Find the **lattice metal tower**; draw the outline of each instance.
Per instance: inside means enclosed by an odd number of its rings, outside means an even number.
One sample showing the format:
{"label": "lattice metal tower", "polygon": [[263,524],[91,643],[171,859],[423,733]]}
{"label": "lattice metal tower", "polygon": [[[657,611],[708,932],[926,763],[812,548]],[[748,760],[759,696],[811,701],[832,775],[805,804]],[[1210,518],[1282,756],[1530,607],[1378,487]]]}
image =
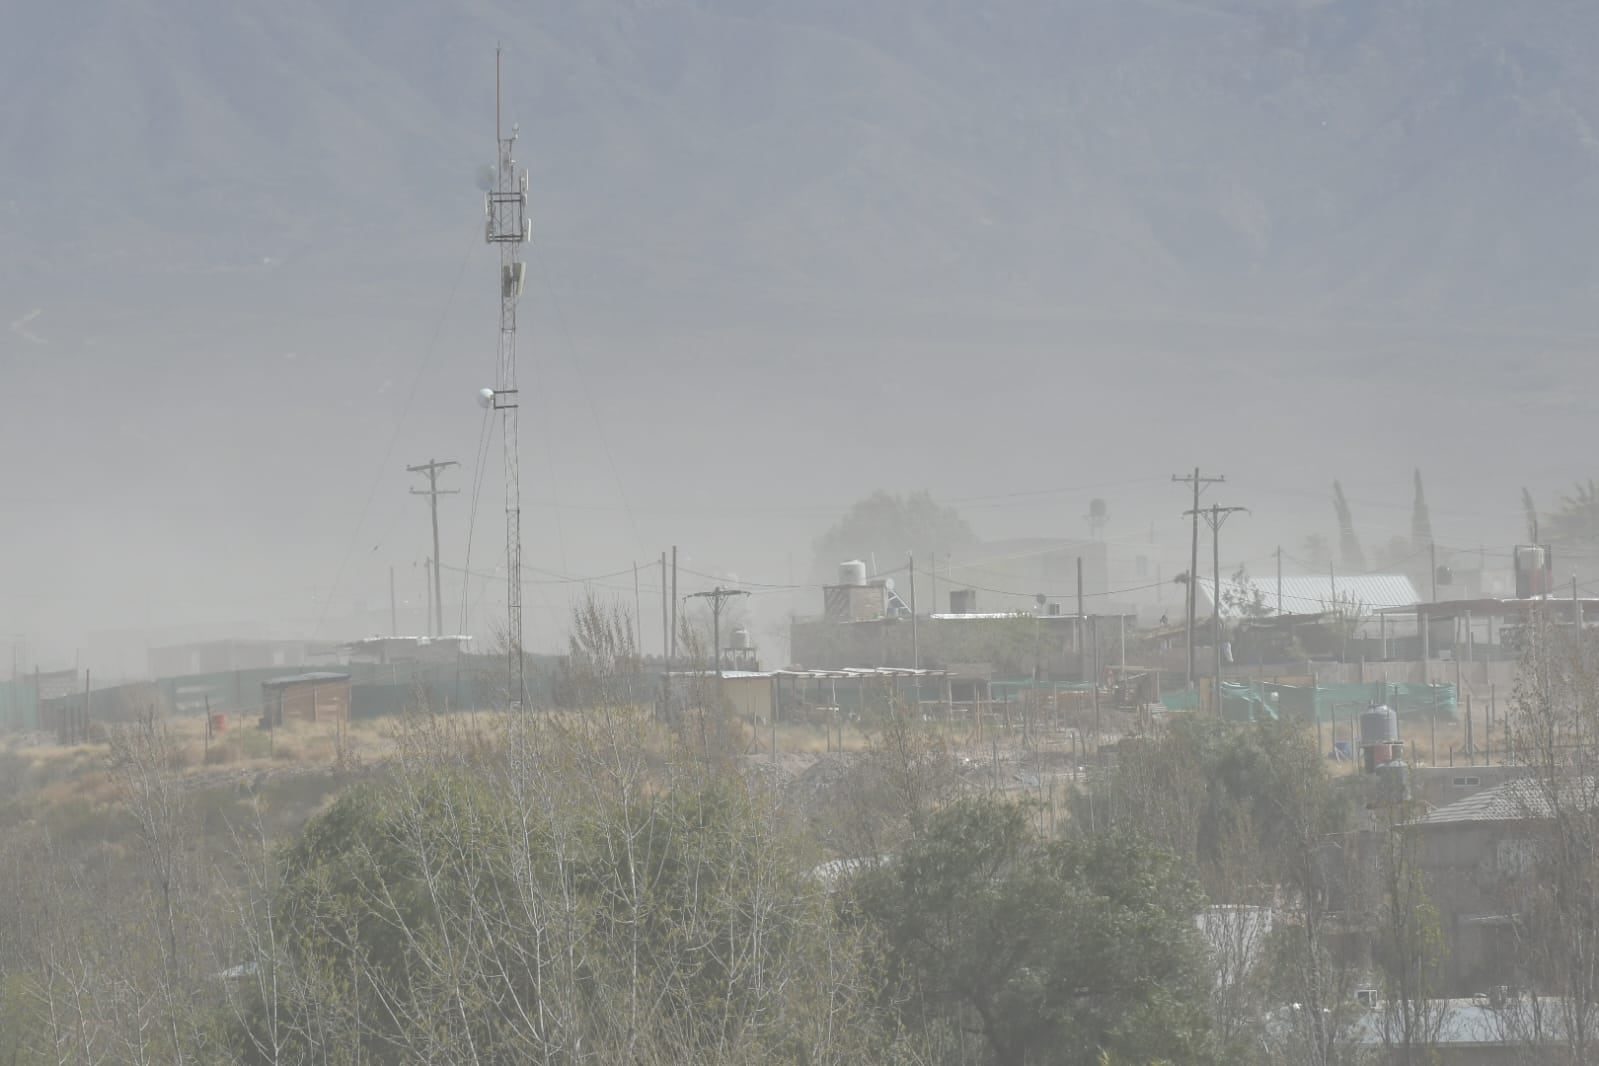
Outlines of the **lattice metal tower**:
{"label": "lattice metal tower", "polygon": [[527,215],[528,173],[517,166],[512,154],[519,127],[514,123],[508,137],[503,132],[501,119],[500,52],[496,50],[496,123],[497,161],[493,184],[486,197],[486,241],[500,247],[500,324],[497,380],[492,403],[502,416],[506,520],[507,647],[509,671],[509,697],[515,710],[526,705],[523,646],[518,405],[516,354],[517,309],[525,278],[525,264],[519,259],[520,245],[531,239],[531,222]]}

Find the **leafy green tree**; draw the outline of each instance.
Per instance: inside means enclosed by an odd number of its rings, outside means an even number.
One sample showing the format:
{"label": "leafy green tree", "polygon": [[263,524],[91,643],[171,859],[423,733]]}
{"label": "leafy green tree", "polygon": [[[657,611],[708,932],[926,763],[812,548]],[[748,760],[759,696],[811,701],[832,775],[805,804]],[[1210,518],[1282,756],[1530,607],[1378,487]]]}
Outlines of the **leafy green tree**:
{"label": "leafy green tree", "polygon": [[938,504],[926,490],[902,495],[879,490],[854,504],[842,519],[814,542],[816,580],[835,581],[837,564],[850,559],[871,560],[874,556],[882,569],[898,567],[911,552],[959,552],[977,545],[978,539],[970,525],[952,508]]}
{"label": "leafy green tree", "polygon": [[1546,531],[1551,540],[1557,543],[1574,544],[1585,544],[1599,541],[1599,484],[1591,479],[1585,483],[1577,483],[1571,493],[1561,496],[1559,509],[1547,516]]}
{"label": "leafy green tree", "polygon": [[1137,1063],[1166,1058],[1187,1063],[1210,1062],[1203,955],[1194,921],[1202,896],[1172,854],[1127,833],[1081,834],[1050,842],[1035,832],[1024,810],[1001,799],[963,799],[938,812],[892,863],[863,878],[856,897],[859,912],[879,937],[888,988],[908,1024],[942,1024],[979,1035],[994,1066],[1094,1066],[1106,1051]]}
{"label": "leafy green tree", "polygon": [[1304,561],[1319,572],[1332,560],[1330,541],[1323,533],[1313,533],[1305,536],[1301,543],[1301,550],[1305,557]]}
{"label": "leafy green tree", "polygon": [[[736,778],[700,773],[696,764],[652,781],[618,778],[611,766],[626,750],[589,746],[552,725],[539,733],[536,753],[515,746],[470,757],[436,739],[383,780],[354,786],[311,823],[285,855],[273,921],[280,952],[256,961],[274,970],[270,988],[287,990],[245,1012],[237,1044],[253,1062],[748,1062],[806,1047],[813,1063],[858,1057],[862,1047],[840,1048],[855,1033],[885,1042],[882,1028],[854,1009],[858,952],[833,935],[839,926],[804,845],[783,831],[764,799]],[[538,760],[534,775],[520,776],[522,758]]]}
{"label": "leafy green tree", "polygon": [[[1299,723],[1286,720],[1231,724],[1200,718],[1179,718],[1151,737],[1122,741],[1116,772],[1072,797],[1072,822],[1113,833],[1143,833],[1180,858],[1187,873],[1201,884],[1210,907],[1203,918],[1214,979],[1210,991],[1211,1028],[1228,1061],[1246,1062],[1259,1052],[1264,1013],[1282,1000],[1285,988],[1304,989],[1299,998],[1337,1001],[1336,984],[1346,976],[1325,949],[1320,850],[1327,839],[1351,824],[1352,808],[1346,794],[1332,781],[1311,734]],[[1257,916],[1267,910],[1294,918],[1295,933],[1272,933]],[[1276,980],[1261,980],[1274,955],[1279,957]],[[1306,1042],[1328,1042],[1318,1030],[1307,1035]]]}

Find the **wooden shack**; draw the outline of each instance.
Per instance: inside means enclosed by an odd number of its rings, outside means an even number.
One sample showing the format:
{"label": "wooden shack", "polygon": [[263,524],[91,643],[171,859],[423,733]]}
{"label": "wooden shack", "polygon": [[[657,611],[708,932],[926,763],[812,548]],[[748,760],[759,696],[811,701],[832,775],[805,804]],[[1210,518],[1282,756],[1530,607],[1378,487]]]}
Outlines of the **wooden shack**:
{"label": "wooden shack", "polygon": [[315,672],[269,679],[262,683],[262,713],[261,724],[263,728],[280,728],[291,723],[348,722],[351,694],[351,675],[347,673]]}

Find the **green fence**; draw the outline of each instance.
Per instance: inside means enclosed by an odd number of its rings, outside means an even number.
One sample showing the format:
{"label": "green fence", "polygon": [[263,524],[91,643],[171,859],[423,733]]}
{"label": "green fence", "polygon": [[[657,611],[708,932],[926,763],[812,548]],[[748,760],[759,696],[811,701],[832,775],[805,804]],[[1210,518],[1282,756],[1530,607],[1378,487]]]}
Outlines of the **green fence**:
{"label": "green fence", "polygon": [[[1454,721],[1457,715],[1456,688],[1451,684],[1371,683],[1349,683],[1310,687],[1251,681],[1247,682],[1222,682],[1222,716],[1231,721],[1249,721],[1284,718],[1306,721],[1347,720],[1374,703],[1390,706],[1402,717],[1438,715]],[[1200,710],[1199,692],[1192,688],[1163,695],[1161,704],[1171,711]]]}

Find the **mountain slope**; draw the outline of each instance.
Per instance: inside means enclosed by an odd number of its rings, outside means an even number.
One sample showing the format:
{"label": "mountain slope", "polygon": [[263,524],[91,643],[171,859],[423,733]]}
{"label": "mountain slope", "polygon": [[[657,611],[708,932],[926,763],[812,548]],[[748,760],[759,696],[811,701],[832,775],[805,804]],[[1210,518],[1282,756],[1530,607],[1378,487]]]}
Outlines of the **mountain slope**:
{"label": "mountain slope", "polygon": [[610,295],[713,295],[732,311],[743,301],[1170,309],[1588,324],[1599,226],[1599,81],[1593,72],[1599,8],[1552,0],[1533,18],[1490,0],[1193,0],[1099,0],[785,5],[755,0],[596,0],[582,5],[461,0],[446,14],[421,5],[86,0],[71,7],[34,3],[0,45],[0,85],[12,119],[0,127],[0,229],[8,276],[75,275],[89,262],[126,276],[292,264],[319,277],[402,269],[408,257],[436,259],[475,223],[474,167],[490,154],[491,46],[506,43],[508,114],[523,122],[522,158],[533,168],[540,236],[576,283]]}

